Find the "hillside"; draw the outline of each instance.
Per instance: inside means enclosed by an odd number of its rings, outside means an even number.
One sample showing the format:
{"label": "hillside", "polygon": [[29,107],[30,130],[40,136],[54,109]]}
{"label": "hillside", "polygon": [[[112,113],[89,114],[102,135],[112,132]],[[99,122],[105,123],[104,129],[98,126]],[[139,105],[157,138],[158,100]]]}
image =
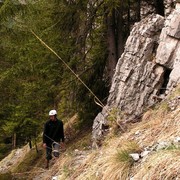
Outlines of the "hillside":
{"label": "hillside", "polygon": [[[179,179],[180,177],[179,167],[180,161],[180,86],[166,100],[149,109],[143,114],[142,121],[127,125],[125,133],[116,132],[112,127],[110,132],[105,139],[102,146],[98,149],[92,149],[88,146],[91,144],[90,139],[90,133],[87,132],[75,141],[67,145],[66,151],[62,153],[60,158],[51,163],[51,167],[48,171],[43,168],[43,161],[45,160],[43,156],[43,151],[40,147],[39,155],[37,155],[33,149],[28,152],[23,159],[19,159],[11,169],[13,178],[16,179],[53,179],[51,178],[63,180],[67,179],[70,180],[81,180],[94,179],[98,180],[119,179],[125,180],[126,179],[136,180],[141,179],[168,179]],[[1,161],[1,168],[4,161],[6,160]],[[9,157],[13,158],[12,153]],[[74,122],[76,119],[70,120]],[[20,163],[22,165],[15,166]]]}
{"label": "hillside", "polygon": [[[46,1],[15,1],[5,0],[0,2],[0,31],[2,39],[0,43],[0,93],[1,97],[0,106],[0,160],[0,180],[21,180],[25,179],[32,180],[151,180],[180,180],[180,172],[180,70],[180,1],[155,0],[129,1],[116,1],[111,0],[103,1]],[[64,122],[66,149],[61,149],[59,158],[53,157],[49,165],[49,169],[45,168],[45,150],[42,145],[42,135],[43,125],[49,118],[54,121],[56,116]],[[63,132],[58,132],[55,123],[53,133],[62,134],[62,142],[64,138]],[[48,114],[49,109],[55,109],[55,114]],[[44,131],[44,136],[51,136]]]}

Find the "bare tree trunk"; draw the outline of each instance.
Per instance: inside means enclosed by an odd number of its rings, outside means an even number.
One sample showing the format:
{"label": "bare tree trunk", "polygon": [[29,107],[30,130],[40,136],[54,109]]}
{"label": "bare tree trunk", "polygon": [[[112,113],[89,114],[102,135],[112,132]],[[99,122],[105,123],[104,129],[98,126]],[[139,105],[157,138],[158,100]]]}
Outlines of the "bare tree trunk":
{"label": "bare tree trunk", "polygon": [[156,11],[156,13],[162,16],[166,15],[165,14],[164,9],[164,0],[154,0],[155,7]]}
{"label": "bare tree trunk", "polygon": [[[124,39],[125,39],[123,30],[124,26],[123,13],[123,3],[116,12],[117,20],[117,55],[119,59],[124,50]],[[130,18],[129,15],[128,18]],[[129,22],[128,25],[129,27]]]}
{"label": "bare tree trunk", "polygon": [[37,142],[35,137],[35,146],[37,154],[39,151],[37,146]]}
{"label": "bare tree trunk", "polygon": [[16,147],[16,133],[14,133],[12,137],[12,148],[15,149]]}
{"label": "bare tree trunk", "polygon": [[128,0],[128,5],[127,14],[127,18],[129,30],[130,32],[130,28],[131,22],[130,23],[131,20],[131,15],[130,11],[131,5],[130,0]]}
{"label": "bare tree trunk", "polygon": [[117,55],[116,40],[115,23],[115,13],[114,9],[111,13],[110,15],[110,13],[106,14],[106,18],[107,32],[107,37],[108,49],[108,53],[107,68],[108,76],[110,81],[110,83],[114,74],[114,70],[117,62]]}
{"label": "bare tree trunk", "polygon": [[32,149],[32,143],[31,138],[28,138],[28,141],[30,149]]}
{"label": "bare tree trunk", "polygon": [[137,3],[137,21],[140,21],[141,19],[141,0],[138,0]]}

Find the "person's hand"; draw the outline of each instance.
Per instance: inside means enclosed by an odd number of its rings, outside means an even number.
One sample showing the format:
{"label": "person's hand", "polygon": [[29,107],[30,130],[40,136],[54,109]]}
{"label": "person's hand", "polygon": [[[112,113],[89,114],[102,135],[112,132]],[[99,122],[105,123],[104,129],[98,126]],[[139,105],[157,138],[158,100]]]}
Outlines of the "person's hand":
{"label": "person's hand", "polygon": [[47,147],[46,143],[43,143],[43,147],[46,148]]}

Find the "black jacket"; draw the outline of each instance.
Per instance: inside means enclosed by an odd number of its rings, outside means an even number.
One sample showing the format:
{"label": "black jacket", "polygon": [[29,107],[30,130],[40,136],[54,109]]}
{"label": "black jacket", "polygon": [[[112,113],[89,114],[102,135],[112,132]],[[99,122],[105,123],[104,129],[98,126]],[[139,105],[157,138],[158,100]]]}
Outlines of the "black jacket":
{"label": "black jacket", "polygon": [[56,119],[56,121],[49,120],[45,123],[44,127],[43,138],[43,143],[47,143],[45,144],[50,145],[55,141],[56,142],[60,142],[60,141],[64,142],[64,135],[63,122],[60,120]]}

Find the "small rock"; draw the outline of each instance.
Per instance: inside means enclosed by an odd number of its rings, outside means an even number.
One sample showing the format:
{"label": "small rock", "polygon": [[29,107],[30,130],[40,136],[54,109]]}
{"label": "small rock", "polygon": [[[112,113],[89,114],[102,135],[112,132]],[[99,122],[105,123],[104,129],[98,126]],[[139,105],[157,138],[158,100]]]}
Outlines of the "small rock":
{"label": "small rock", "polygon": [[146,150],[142,152],[141,153],[140,155],[142,159],[144,157],[146,156],[151,152]]}
{"label": "small rock", "polygon": [[180,137],[176,137],[173,142],[173,145],[177,148],[179,148],[180,146]]}
{"label": "small rock", "polygon": [[128,155],[133,158],[134,161],[138,161],[140,158],[139,154],[137,153],[132,153]]}
{"label": "small rock", "polygon": [[58,178],[59,177],[56,176],[52,177],[52,180],[58,180]]}
{"label": "small rock", "polygon": [[135,135],[139,135],[140,134],[140,130],[139,130],[135,132]]}
{"label": "small rock", "polygon": [[180,143],[180,137],[176,137],[174,140],[175,143]]}
{"label": "small rock", "polygon": [[171,143],[163,141],[161,142],[160,142],[157,144],[156,151],[164,149],[172,145],[171,144]]}

